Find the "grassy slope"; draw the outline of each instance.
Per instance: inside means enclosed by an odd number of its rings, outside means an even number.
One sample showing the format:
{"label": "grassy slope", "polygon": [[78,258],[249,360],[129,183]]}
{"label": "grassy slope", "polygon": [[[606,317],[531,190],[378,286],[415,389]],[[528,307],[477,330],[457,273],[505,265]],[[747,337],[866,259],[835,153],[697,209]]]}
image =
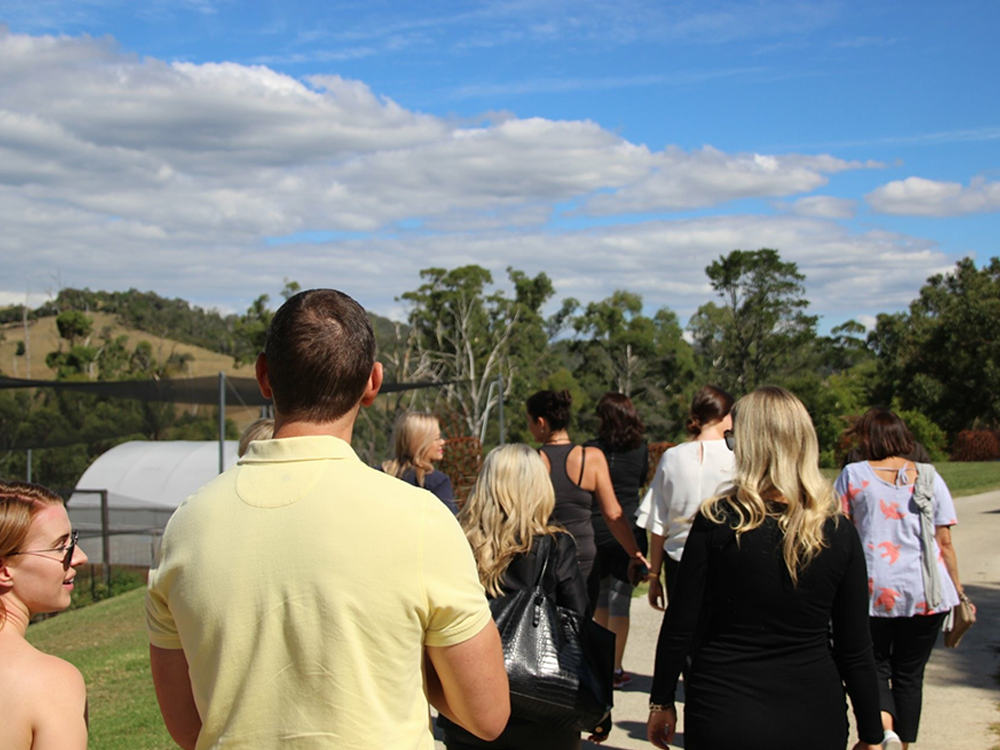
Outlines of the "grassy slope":
{"label": "grassy slope", "polygon": [[[1000,488],[1000,462],[938,462],[935,467],[944,480],[954,497],[959,497],[977,494]],[[840,471],[836,469],[822,469],[824,475],[833,481]]]}
{"label": "grassy slope", "polygon": [[160,716],[149,672],[148,645],[145,627],[143,604],[145,590],[140,588],[86,608],[70,612],[29,627],[28,638],[38,648],[66,659],[77,666],[82,672],[88,687],[90,719],[90,747],[96,750],[169,750],[176,747],[167,733]]}
{"label": "grassy slope", "polygon": [[[189,353],[193,357],[182,377],[215,376],[220,370],[233,377],[254,378],[253,367],[248,365],[236,368],[231,356],[220,354],[198,346],[178,342],[119,325],[114,314],[99,313],[88,313],[94,320],[94,332],[90,338],[90,345],[100,346],[99,336],[104,327],[111,327],[113,337],[124,335],[128,337],[130,350],[143,339],[151,343],[155,357],[162,362],[175,352],[179,354]],[[9,324],[3,328],[4,340],[0,342],[0,371],[9,376],[47,380],[54,379],[53,371],[45,365],[45,355],[60,348],[60,341],[54,315],[39,319],[30,325],[31,363],[31,373],[26,370],[26,358],[15,356],[17,343],[24,340],[24,331],[20,324]],[[227,416],[232,419],[241,427],[259,416],[259,409],[228,405]],[[63,340],[61,344],[65,347],[68,343]],[[212,408],[201,406],[202,410]]]}
{"label": "grassy slope", "polygon": [[[90,345],[99,346],[99,337],[104,327],[111,327],[113,338],[123,334],[128,337],[130,349],[142,340],[149,341],[153,348],[153,355],[159,360],[164,361],[174,352],[180,354],[189,353],[193,356],[187,376],[215,375],[221,370],[232,376],[253,377],[253,368],[249,366],[235,368],[232,357],[214,352],[198,346],[181,343],[149,333],[121,326],[113,313],[88,313],[94,320],[93,332],[90,338]],[[59,348],[60,343],[55,315],[38,319],[29,325],[32,360],[32,366],[30,376],[26,371],[25,357],[14,357],[17,342],[24,340],[24,331],[20,324],[10,324],[4,327],[5,340],[0,343],[0,369],[13,376],[15,359],[18,367],[17,376],[22,378],[53,379],[53,373],[45,364],[45,355]],[[63,340],[61,344],[65,347],[68,343]]]}

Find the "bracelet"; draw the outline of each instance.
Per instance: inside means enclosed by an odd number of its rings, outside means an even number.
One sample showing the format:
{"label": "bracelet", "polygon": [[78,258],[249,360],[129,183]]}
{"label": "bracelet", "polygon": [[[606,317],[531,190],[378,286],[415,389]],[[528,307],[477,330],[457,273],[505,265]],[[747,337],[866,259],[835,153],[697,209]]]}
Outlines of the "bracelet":
{"label": "bracelet", "polygon": [[963,592],[959,594],[960,603],[961,602],[967,604],[972,604],[972,602],[970,598]]}
{"label": "bracelet", "polygon": [[649,705],[649,712],[660,712],[675,709],[675,705],[673,702],[665,704],[650,702]]}

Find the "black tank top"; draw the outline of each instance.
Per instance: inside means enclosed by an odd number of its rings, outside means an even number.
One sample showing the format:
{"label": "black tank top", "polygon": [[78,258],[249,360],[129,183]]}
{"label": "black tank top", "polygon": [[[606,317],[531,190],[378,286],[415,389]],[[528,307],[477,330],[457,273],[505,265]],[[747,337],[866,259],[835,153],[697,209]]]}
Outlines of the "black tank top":
{"label": "black tank top", "polygon": [[550,465],[550,474],[555,493],[556,502],[552,518],[573,535],[577,543],[577,555],[584,578],[588,576],[596,554],[593,527],[591,523],[591,510],[594,500],[593,493],[582,488],[578,483],[583,480],[586,454],[585,449],[581,460],[580,476],[576,483],[567,474],[567,462],[569,454],[576,446],[572,444],[549,444],[541,447],[538,451],[547,457]]}

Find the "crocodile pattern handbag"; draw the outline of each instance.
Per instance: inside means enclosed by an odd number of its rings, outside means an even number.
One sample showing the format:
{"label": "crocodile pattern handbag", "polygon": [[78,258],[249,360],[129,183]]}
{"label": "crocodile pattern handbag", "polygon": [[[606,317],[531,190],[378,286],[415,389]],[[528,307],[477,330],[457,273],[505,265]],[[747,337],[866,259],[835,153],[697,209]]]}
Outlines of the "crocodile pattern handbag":
{"label": "crocodile pattern handbag", "polygon": [[546,593],[542,584],[553,553],[552,537],[540,538],[536,550],[536,574],[534,584],[511,595],[492,600],[490,605],[503,642],[504,658],[510,686],[512,716],[552,726],[590,732],[609,714],[613,701],[613,677],[614,635],[588,618],[554,603],[552,595]]}

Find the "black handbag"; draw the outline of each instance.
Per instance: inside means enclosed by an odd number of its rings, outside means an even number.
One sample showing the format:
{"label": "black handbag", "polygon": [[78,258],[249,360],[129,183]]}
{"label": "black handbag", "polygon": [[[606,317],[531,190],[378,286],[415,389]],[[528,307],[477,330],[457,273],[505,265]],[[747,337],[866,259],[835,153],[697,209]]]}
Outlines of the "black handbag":
{"label": "black handbag", "polygon": [[510,688],[512,717],[578,731],[591,731],[607,717],[613,705],[613,679],[615,635],[589,618],[556,604],[543,588],[543,579],[553,553],[553,537],[545,536],[540,539],[536,548],[536,574],[534,584],[511,595],[491,600],[490,606],[501,636]]}

